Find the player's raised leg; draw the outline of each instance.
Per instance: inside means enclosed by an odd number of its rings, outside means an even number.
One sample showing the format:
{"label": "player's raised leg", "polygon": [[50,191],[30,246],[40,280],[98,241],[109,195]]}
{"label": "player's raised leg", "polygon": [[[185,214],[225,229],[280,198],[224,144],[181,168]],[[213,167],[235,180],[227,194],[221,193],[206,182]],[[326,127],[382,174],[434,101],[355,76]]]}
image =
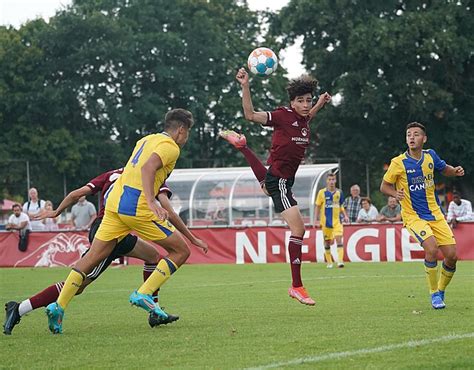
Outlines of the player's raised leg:
{"label": "player's raised leg", "polygon": [[260,184],[262,188],[266,195],[269,195],[265,188],[264,184],[266,175],[267,169],[260,160],[255,154],[247,145],[245,136],[234,131],[230,130],[223,130],[218,135],[227,141],[243,154],[247,162],[251,168],[257,180]]}

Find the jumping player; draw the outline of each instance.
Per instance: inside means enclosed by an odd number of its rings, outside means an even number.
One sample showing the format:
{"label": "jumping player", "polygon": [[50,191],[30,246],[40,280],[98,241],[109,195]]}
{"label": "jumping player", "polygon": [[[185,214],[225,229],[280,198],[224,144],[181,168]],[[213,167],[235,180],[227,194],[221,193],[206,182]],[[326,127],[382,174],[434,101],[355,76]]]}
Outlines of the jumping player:
{"label": "jumping player", "polygon": [[305,231],[304,222],[291,190],[296,172],[303,158],[310,139],[310,130],[309,123],[315,115],[332,97],[327,93],[322,94],[315,105],[312,105],[313,95],[318,83],[315,79],[308,76],[302,76],[290,82],[287,88],[289,99],[289,106],[279,108],[271,112],[256,112],[253,107],[249,84],[249,76],[245,69],[241,67],[236,76],[236,80],[241,84],[244,115],[247,120],[274,128],[268,164],[271,166],[267,169],[247,146],[245,137],[232,131],[223,131],[220,135],[242,152],[252,169],[264,192],[272,198],[276,211],[279,211],[291,230],[291,235],[288,248],[290,258],[292,278],[292,286],[288,289],[289,296],[296,299],[303,304],[314,305],[315,301],[310,297],[303,285],[301,277],[301,254],[302,242]]}
{"label": "jumping player", "polygon": [[[383,178],[380,189],[382,193],[397,198],[401,204],[401,212],[404,225],[409,232],[421,245],[425,252],[425,270],[430,291],[432,308],[441,309],[445,308],[445,290],[456,270],[457,255],[454,236],[441,210],[435,190],[434,171],[440,172],[444,175],[451,177],[464,175],[464,169],[460,166],[454,167],[446,164],[433,149],[422,150],[427,139],[425,126],[417,122],[412,122],[406,126],[406,142],[409,148],[406,152],[392,159],[389,167]],[[439,279],[437,263],[438,249],[442,252],[444,258]]]}
{"label": "jumping player", "polygon": [[[343,217],[343,221],[347,223],[349,222],[348,216],[343,206],[344,199],[342,191],[336,188],[336,175],[332,173],[327,175],[326,182],[326,188],[320,189],[317,195],[315,203],[315,208],[314,227],[318,219],[320,219],[320,225],[323,232],[325,247],[325,255],[327,263],[327,268],[333,268],[333,261],[330,248],[336,239],[338,256],[338,267],[340,268],[344,267],[343,256],[344,258],[344,251],[342,239],[343,233],[343,226],[340,221],[340,214],[342,211]],[[324,212],[320,212],[322,208]]]}

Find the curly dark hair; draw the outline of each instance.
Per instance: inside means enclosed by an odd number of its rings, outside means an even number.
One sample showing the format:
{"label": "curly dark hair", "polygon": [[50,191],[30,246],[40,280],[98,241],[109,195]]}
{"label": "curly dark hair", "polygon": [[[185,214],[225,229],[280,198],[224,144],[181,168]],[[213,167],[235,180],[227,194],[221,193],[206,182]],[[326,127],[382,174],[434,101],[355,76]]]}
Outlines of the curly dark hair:
{"label": "curly dark hair", "polygon": [[318,80],[309,75],[303,75],[299,77],[291,80],[286,88],[290,102],[298,96],[302,96],[309,93],[313,96],[314,92],[318,85]]}

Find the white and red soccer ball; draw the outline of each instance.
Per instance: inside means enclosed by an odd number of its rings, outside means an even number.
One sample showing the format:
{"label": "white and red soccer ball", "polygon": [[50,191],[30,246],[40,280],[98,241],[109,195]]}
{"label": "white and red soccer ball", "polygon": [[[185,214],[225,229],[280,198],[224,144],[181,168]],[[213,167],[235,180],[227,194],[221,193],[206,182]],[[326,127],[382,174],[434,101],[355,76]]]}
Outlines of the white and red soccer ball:
{"label": "white and red soccer ball", "polygon": [[251,72],[259,76],[267,76],[273,73],[277,69],[278,63],[278,59],[274,52],[270,49],[265,47],[259,47],[251,52],[248,58],[248,67]]}

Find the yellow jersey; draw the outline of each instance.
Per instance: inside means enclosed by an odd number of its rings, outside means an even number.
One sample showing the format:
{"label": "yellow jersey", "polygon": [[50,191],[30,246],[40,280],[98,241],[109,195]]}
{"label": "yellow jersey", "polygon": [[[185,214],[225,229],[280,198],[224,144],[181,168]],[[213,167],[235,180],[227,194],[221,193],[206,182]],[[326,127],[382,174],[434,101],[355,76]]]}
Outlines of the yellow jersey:
{"label": "yellow jersey", "polygon": [[158,195],[159,189],[173,170],[180,153],[180,149],[173,139],[164,133],[148,135],[137,142],[130,158],[125,166],[122,174],[110,188],[105,196],[105,209],[122,215],[135,216],[147,219],[153,219],[155,216],[149,208],[143,190],[141,171],[142,167],[153,153],[157,154],[161,159],[163,167],[156,171],[154,183],[154,190],[155,196]]}
{"label": "yellow jersey", "polygon": [[406,152],[392,159],[389,167],[383,178],[386,182],[394,185],[397,190],[404,189],[404,198],[401,202],[401,214],[405,224],[411,222],[415,219],[420,219],[428,221],[432,221],[444,219],[444,215],[440,207],[440,203],[435,190],[434,173],[435,170],[440,172],[444,170],[446,166],[446,162],[440,158],[433,149],[422,150],[422,155],[420,161],[413,158]]}
{"label": "yellow jersey", "polygon": [[342,191],[336,188],[333,193],[326,188],[324,188],[318,191],[315,204],[321,208],[320,217],[320,226],[328,228],[333,228],[336,226],[340,225],[340,212],[344,209],[343,205],[344,199]]}

